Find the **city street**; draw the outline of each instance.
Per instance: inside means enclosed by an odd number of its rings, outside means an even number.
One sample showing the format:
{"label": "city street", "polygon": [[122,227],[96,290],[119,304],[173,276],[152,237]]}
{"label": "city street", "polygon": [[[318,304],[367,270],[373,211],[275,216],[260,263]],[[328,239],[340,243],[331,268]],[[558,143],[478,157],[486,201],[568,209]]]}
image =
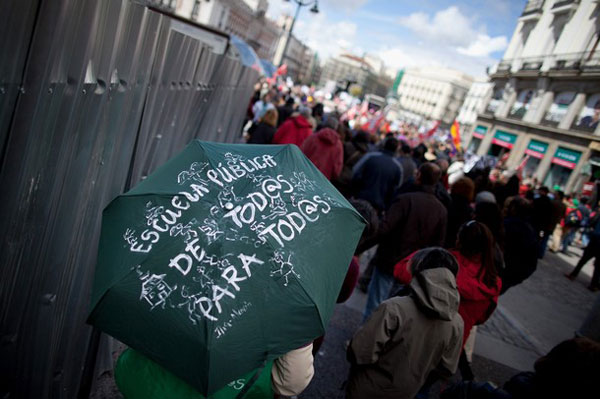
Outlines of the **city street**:
{"label": "city street", "polygon": [[[478,381],[491,381],[500,386],[518,371],[531,370],[535,360],[561,341],[572,337],[591,308],[595,295],[587,289],[593,269],[592,262],[588,263],[574,283],[566,279],[563,274],[572,270],[581,253],[581,249],[572,246],[570,256],[548,252],[543,260],[539,262],[536,272],[522,284],[512,288],[499,299],[499,306],[490,319],[478,329],[473,362],[473,370]],[[316,359],[316,372],[312,382],[300,398],[304,399],[329,398],[344,398],[343,386],[349,369],[345,356],[345,341],[350,339],[360,322],[366,298],[365,294],[356,289],[352,297],[344,304],[339,304],[328,328],[325,341]],[[368,256],[364,255],[360,266],[365,267]]]}

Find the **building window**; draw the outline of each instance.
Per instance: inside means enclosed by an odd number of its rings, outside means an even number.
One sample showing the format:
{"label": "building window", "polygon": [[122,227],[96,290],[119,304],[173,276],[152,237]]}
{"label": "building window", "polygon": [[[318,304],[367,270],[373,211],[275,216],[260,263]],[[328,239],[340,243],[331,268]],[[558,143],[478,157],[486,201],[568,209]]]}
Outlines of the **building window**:
{"label": "building window", "polygon": [[555,98],[550,108],[542,120],[542,124],[547,125],[553,126],[557,126],[562,120],[566,114],[570,104],[571,104],[575,97],[576,92],[571,91],[559,93]]}
{"label": "building window", "polygon": [[513,106],[509,114],[510,118],[522,120],[524,116],[529,108],[532,99],[534,95],[534,91],[529,89],[527,90],[522,90],[519,94],[517,100]]}
{"label": "building window", "polygon": [[500,105],[503,97],[504,91],[502,88],[499,88],[495,90],[493,95],[486,109],[486,113],[494,114]]}
{"label": "building window", "polygon": [[596,93],[588,96],[586,103],[576,119],[572,127],[578,130],[589,131],[593,131],[597,128],[600,117],[600,93]]}

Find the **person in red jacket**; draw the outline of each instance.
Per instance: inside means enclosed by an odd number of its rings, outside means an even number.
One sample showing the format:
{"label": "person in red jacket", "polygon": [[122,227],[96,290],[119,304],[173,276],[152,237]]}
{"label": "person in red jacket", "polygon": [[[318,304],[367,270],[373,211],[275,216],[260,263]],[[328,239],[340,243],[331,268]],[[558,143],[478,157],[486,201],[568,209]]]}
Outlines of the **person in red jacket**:
{"label": "person in red jacket", "polygon": [[300,147],[303,143],[311,134],[313,130],[313,127],[309,120],[310,116],[310,111],[307,107],[302,107],[298,115],[294,115],[287,119],[278,129],[273,137],[272,144],[294,144]]}
{"label": "person in red jacket", "polygon": [[[492,233],[484,224],[472,220],[463,224],[459,230],[456,248],[450,251],[456,258],[459,265],[459,269],[456,279],[460,297],[459,312],[464,322],[463,347],[474,325],[483,324],[491,315],[497,306],[497,302],[501,289],[501,282],[496,269],[493,256],[495,245]],[[407,266],[414,253],[397,263],[394,269],[394,277],[403,284],[408,284],[412,278]],[[472,379],[472,373],[463,351],[459,367],[464,379]]]}
{"label": "person in red jacket", "polygon": [[325,176],[331,181],[339,176],[343,167],[343,144],[337,131],[338,123],[338,119],[329,116],[325,123],[325,127],[320,130],[316,133],[309,136],[304,142],[301,147],[302,151]]}

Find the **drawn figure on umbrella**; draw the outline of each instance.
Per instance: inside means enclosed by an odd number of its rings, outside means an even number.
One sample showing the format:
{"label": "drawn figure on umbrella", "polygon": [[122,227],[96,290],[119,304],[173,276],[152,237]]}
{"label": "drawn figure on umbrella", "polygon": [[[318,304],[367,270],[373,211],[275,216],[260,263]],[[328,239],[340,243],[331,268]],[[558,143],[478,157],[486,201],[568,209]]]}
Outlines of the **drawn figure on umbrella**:
{"label": "drawn figure on umbrella", "polygon": [[314,181],[308,179],[305,174],[304,172],[293,172],[294,177],[290,178],[290,181],[294,184],[292,185],[300,191],[314,190]]}
{"label": "drawn figure on umbrella", "polygon": [[236,196],[233,190],[233,186],[227,185],[218,193],[217,197],[220,207],[229,210],[233,209],[235,203],[240,202],[242,199]]}
{"label": "drawn figure on umbrella", "polygon": [[228,152],[224,154],[224,157],[226,161],[228,166],[234,165],[238,163],[243,160],[244,160],[244,157],[242,155],[238,154],[233,154],[230,152]]}
{"label": "drawn figure on umbrella", "polygon": [[285,216],[287,213],[287,209],[286,204],[283,200],[280,195],[279,196],[270,198],[270,207],[271,212],[266,215],[262,215],[262,219],[271,220],[276,218]]}
{"label": "drawn figure on umbrella", "polygon": [[209,245],[218,240],[224,233],[224,231],[220,230],[218,223],[213,219],[206,218],[203,225],[199,227],[199,230],[203,232],[206,236]]}
{"label": "drawn figure on umbrella", "polygon": [[164,212],[164,207],[162,206],[152,206],[152,202],[148,202],[146,205],[145,218],[146,216],[147,224],[148,226],[152,226],[155,220],[158,220],[159,216]]}
{"label": "drawn figure on umbrella", "polygon": [[219,258],[215,255],[206,256],[202,261],[203,264],[211,268],[217,267],[221,271],[232,265],[228,258],[233,256],[233,253],[228,253]]}
{"label": "drawn figure on umbrella", "polygon": [[140,281],[142,281],[142,288],[140,296],[140,300],[146,300],[151,306],[150,310],[152,310],[159,305],[163,310],[165,307],[166,301],[172,292],[177,289],[177,284],[172,287],[165,281],[166,274],[157,275],[153,273],[151,276],[149,272],[142,273],[138,265],[136,272],[140,277]]}
{"label": "drawn figure on umbrella", "polygon": [[198,231],[194,230],[194,226],[198,224],[198,221],[193,217],[185,226],[180,222],[175,225],[171,228],[169,232],[171,237],[176,237],[180,235],[184,236],[184,242],[187,243],[198,236]]}
{"label": "drawn figure on umbrella", "polygon": [[197,275],[193,277],[192,278],[193,281],[200,284],[200,287],[203,289],[214,284],[214,282],[211,277],[206,274],[206,267],[204,266],[199,266],[196,268],[197,274]]}
{"label": "drawn figure on umbrella", "polygon": [[197,162],[193,162],[188,170],[180,172],[177,177],[177,182],[181,185],[185,183],[190,180],[201,183],[204,185],[208,186],[209,182],[207,180],[200,178],[201,174],[207,167],[209,163],[203,162],[201,163]]}
{"label": "drawn figure on umbrella", "polygon": [[281,250],[275,250],[273,257],[269,259],[274,266],[272,268],[270,274],[271,277],[278,275],[282,276],[285,280],[284,286],[288,287],[289,281],[289,276],[292,275],[299,279],[300,279],[300,275],[294,270],[294,266],[291,261],[292,256],[291,252],[286,258],[285,252]]}
{"label": "drawn figure on umbrella", "polygon": [[203,316],[211,320],[216,321],[217,319],[213,316],[209,314],[211,306],[207,309],[205,307],[208,300],[201,292],[190,295],[187,287],[183,285],[180,294],[185,300],[185,301],[176,306],[179,308],[185,307],[188,312],[188,317],[195,326],[199,320],[201,320]]}

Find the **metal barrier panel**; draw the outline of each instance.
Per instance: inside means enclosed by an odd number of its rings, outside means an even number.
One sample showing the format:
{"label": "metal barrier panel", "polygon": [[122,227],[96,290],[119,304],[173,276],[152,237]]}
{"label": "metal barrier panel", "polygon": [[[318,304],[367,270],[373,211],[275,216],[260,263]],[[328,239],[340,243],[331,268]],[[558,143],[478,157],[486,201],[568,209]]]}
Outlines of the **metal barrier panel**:
{"label": "metal barrier panel", "polygon": [[77,396],[91,330],[86,324],[102,209],[116,196],[151,172],[194,138],[227,141],[238,140],[245,109],[258,73],[242,66],[231,52],[215,54],[208,43],[172,29],[173,19],[127,0],[82,1],[78,0],[11,0],[0,5],[0,89],[0,134],[2,144],[0,178],[0,264],[3,270],[0,285],[0,396],[8,398],[73,398]]}

